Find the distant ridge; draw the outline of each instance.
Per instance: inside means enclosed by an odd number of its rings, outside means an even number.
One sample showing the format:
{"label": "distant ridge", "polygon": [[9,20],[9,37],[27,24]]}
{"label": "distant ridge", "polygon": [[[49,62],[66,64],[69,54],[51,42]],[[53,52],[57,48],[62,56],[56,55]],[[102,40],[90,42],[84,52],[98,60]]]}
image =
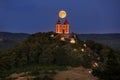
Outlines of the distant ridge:
{"label": "distant ridge", "polygon": [[0,32],[0,50],[5,50],[13,47],[17,44],[24,40],[25,38],[29,36],[29,34],[25,33],[18,33],[4,32]]}
{"label": "distant ridge", "polygon": [[79,38],[82,40],[93,40],[99,43],[105,44],[111,47],[116,50],[120,50],[120,33],[104,33],[102,34],[78,34]]}
{"label": "distant ridge", "polygon": [[120,34],[120,33],[77,33],[80,34]]}

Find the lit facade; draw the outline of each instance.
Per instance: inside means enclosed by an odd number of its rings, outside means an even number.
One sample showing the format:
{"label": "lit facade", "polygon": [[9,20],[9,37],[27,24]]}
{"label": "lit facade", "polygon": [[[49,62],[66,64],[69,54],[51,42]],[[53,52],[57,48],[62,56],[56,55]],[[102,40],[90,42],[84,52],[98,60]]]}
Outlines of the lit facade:
{"label": "lit facade", "polygon": [[69,24],[67,20],[64,20],[66,21],[62,24],[60,20],[58,20],[56,24],[56,33],[61,34],[69,34]]}

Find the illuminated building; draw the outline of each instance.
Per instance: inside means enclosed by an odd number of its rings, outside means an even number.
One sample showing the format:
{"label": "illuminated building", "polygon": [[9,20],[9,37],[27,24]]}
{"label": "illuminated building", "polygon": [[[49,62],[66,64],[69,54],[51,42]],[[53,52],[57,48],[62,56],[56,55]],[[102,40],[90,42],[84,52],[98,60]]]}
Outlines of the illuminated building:
{"label": "illuminated building", "polygon": [[67,20],[64,20],[66,21],[62,24],[60,20],[58,20],[56,24],[56,33],[61,34],[69,34],[69,24]]}

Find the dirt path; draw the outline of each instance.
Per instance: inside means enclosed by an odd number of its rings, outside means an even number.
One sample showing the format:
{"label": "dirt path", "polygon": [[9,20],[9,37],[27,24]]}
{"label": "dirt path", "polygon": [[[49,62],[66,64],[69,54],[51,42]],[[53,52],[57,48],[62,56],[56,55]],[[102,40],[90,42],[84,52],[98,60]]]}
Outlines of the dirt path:
{"label": "dirt path", "polygon": [[[88,72],[92,69],[86,69],[82,67],[76,67],[78,68],[73,68],[69,70],[65,71],[58,71],[54,78],[54,80],[99,80],[95,77],[90,73]],[[30,75],[26,77],[26,74],[23,72],[18,74],[16,73],[12,74],[8,77],[13,78],[15,79],[13,80],[27,80],[27,78],[31,78],[29,79],[35,78],[35,76],[30,76]]]}
{"label": "dirt path", "polygon": [[91,74],[89,73],[90,69],[86,69],[82,67],[78,67],[76,68],[70,69],[72,70],[58,72],[56,76],[55,75],[54,80],[99,80]]}

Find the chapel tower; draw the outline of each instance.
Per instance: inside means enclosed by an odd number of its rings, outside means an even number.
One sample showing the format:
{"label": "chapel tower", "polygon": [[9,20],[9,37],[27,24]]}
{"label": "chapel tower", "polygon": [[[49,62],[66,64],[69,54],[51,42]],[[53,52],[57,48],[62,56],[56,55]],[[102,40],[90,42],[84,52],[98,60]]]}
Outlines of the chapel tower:
{"label": "chapel tower", "polygon": [[65,20],[63,24],[60,20],[59,18],[56,24],[56,33],[61,34],[69,34],[69,24],[67,20]]}

